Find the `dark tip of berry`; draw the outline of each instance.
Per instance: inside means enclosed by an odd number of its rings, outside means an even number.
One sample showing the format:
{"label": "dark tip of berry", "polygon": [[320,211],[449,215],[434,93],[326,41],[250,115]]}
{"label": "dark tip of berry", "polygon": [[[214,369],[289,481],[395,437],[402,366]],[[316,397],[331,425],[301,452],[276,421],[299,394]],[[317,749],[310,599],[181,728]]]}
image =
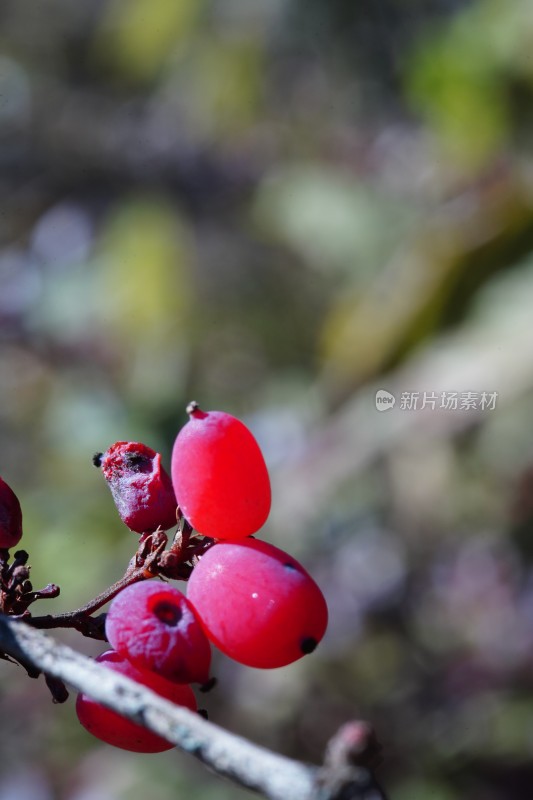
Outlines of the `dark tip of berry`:
{"label": "dark tip of berry", "polygon": [[285,562],[284,565],[285,568],[292,570],[297,571],[297,567],[292,563],[290,562]]}
{"label": "dark tip of berry", "polygon": [[203,693],[206,693],[210,691],[216,686],[218,682],[216,677],[211,677],[207,682],[203,684],[199,687],[199,691]]}
{"label": "dark tip of berry", "polygon": [[208,720],[209,719],[207,710],[202,708],[197,710],[198,715],[199,715],[206,720]]}
{"label": "dark tip of berry", "polygon": [[300,649],[303,654],[309,654],[313,652],[316,648],[318,643],[313,637],[306,637],[300,641]]}
{"label": "dark tip of berry", "polygon": [[192,415],[195,411],[199,410],[199,405],[197,401],[193,400],[188,404],[186,408],[186,412],[188,415]]}
{"label": "dark tip of berry", "polygon": [[181,610],[176,606],[166,601],[163,600],[157,603],[153,608],[153,612],[162,623],[171,627],[177,625],[182,616]]}
{"label": "dark tip of berry", "polygon": [[133,471],[138,472],[146,472],[150,471],[152,462],[150,458],[141,453],[135,452],[127,452],[124,456],[124,462],[127,467]]}
{"label": "dark tip of berry", "polygon": [[95,467],[101,467],[103,454],[102,452],[96,452],[92,457],[92,462]]}

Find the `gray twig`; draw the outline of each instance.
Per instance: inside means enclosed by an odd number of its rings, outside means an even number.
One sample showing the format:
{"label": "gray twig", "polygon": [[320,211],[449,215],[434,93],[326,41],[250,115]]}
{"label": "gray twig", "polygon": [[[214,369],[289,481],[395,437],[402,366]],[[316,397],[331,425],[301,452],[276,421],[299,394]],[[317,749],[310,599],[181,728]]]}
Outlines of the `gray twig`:
{"label": "gray twig", "polygon": [[21,622],[0,614],[0,651],[25,664],[29,663],[46,674],[62,681],[122,715],[142,725],[198,759],[217,773],[244,787],[257,792],[272,800],[385,800],[385,796],[378,786],[369,770],[356,764],[327,765],[322,768],[302,763],[277,754],[229,732],[185,708],[176,706],[135,682],[104,667],[94,661]]}

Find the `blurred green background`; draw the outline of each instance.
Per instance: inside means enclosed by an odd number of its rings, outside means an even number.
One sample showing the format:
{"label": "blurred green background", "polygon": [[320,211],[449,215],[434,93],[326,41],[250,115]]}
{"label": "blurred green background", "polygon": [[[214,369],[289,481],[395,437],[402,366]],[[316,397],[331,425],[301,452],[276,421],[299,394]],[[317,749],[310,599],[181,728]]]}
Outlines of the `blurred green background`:
{"label": "blurred green background", "polygon": [[[261,443],[273,478],[274,505],[263,536],[299,557],[324,589],[332,613],[328,634],[314,655],[280,671],[251,670],[217,657],[218,689],[200,701],[218,723],[296,758],[319,762],[327,740],[342,722],[359,717],[374,723],[386,753],[379,774],[393,800],[532,800],[533,783],[533,0],[76,0],[0,0],[0,472],[21,498],[34,584],[59,583],[62,597],[40,609],[71,610],[121,576],[137,542],[122,524],[90,455],[121,439],[141,440],[162,452],[166,461],[190,399],[243,417]],[[77,725],[72,702],[54,708],[45,687],[3,661],[0,665],[0,800],[97,800],[252,797],[220,781],[177,752],[141,757],[101,745]],[[91,654],[102,652],[98,644],[64,631],[59,637]],[[374,394],[383,388],[397,398],[393,410],[377,411]],[[458,408],[441,407],[452,391],[458,393]],[[482,392],[493,395],[493,406],[482,408]]]}

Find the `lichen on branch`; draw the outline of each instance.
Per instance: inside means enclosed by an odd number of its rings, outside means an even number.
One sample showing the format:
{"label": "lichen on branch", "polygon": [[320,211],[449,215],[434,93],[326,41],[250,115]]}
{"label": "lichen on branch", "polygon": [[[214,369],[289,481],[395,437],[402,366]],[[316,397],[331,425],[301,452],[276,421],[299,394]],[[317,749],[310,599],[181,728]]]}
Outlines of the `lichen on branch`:
{"label": "lichen on branch", "polygon": [[271,800],[378,800],[386,800],[371,771],[357,762],[363,763],[364,748],[359,747],[357,757],[353,759],[353,748],[346,748],[347,759],[328,759],[323,767],[308,765],[275,753],[227,731],[185,708],[173,705],[148,689],[121,675],[103,667],[91,659],[22,622],[0,614],[0,653],[32,669],[35,675],[42,671],[49,679],[63,682],[91,697],[96,701],[152,731],[198,759],[218,774]]}

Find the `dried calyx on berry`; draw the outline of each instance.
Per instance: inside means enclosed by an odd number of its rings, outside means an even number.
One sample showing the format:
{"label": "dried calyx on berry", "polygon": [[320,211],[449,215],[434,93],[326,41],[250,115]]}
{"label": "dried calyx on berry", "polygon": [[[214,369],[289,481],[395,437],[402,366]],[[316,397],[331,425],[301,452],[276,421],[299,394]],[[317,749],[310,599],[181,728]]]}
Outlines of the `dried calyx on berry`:
{"label": "dried calyx on berry", "polygon": [[96,453],[93,457],[93,464],[101,469],[108,484],[121,519],[131,530],[139,533],[152,532],[159,528],[166,530],[176,524],[176,514],[177,504],[170,477],[161,465],[161,455],[142,443],[121,441],[114,443],[105,453]]}

